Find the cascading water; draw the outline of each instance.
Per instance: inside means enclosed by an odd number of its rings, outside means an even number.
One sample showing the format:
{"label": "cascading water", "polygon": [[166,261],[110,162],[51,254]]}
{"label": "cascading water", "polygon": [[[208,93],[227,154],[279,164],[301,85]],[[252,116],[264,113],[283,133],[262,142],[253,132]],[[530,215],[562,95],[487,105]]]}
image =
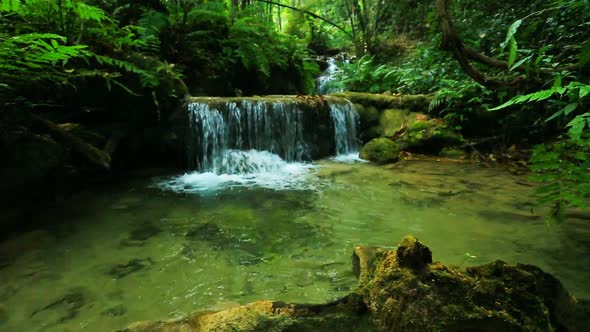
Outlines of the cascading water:
{"label": "cascading water", "polygon": [[359,126],[359,114],[354,110],[353,105],[349,103],[343,104],[330,104],[330,116],[332,120],[334,128],[335,136],[336,155],[346,155],[359,152],[360,146],[359,138],[357,133],[357,129]]}
{"label": "cascading water", "polygon": [[189,122],[187,140],[187,159],[190,167],[197,171],[161,183],[161,187],[180,192],[206,191],[228,185],[255,186],[277,189],[293,188],[302,189],[310,188],[307,176],[309,169],[315,167],[307,161],[330,154],[343,155],[358,154],[359,142],[357,135],[359,117],[351,103],[342,101],[326,104],[323,99],[313,108],[308,101],[292,97],[279,100],[240,99],[235,101],[205,100],[188,104]]}
{"label": "cascading water", "polygon": [[328,66],[322,74],[321,76],[316,79],[316,92],[322,95],[330,93],[343,91],[341,88],[335,87],[333,83],[336,79],[339,72],[341,72],[338,66],[336,59],[332,57],[327,59]]}

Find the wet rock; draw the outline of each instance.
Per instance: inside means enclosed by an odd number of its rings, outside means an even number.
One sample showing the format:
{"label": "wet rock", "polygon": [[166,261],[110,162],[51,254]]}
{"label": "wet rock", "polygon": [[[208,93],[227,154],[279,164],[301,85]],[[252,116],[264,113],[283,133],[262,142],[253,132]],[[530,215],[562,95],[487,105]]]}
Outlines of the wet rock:
{"label": "wet rock", "polygon": [[60,318],[59,318],[51,324],[54,325],[61,324],[78,316],[81,309],[90,302],[88,292],[82,288],[76,288],[68,291],[68,293],[61,297],[53,301],[44,307],[36,310],[31,314],[31,318],[36,317],[46,311],[50,311],[59,312]]}
{"label": "wet rock", "polygon": [[426,267],[427,265],[432,263],[432,254],[429,248],[424,245],[420,242],[415,237],[411,236],[406,236],[398,246],[396,251],[397,257],[397,262],[400,267],[405,267],[410,268],[416,270],[420,270]]}
{"label": "wet rock", "polygon": [[372,272],[368,271],[370,281],[359,290],[364,296],[377,331],[389,331],[393,329],[401,331],[550,331],[554,329],[568,331],[580,331],[574,322],[576,302],[563,288],[557,279],[536,268],[520,265],[513,266],[500,261],[481,266],[464,269],[431,262],[430,250],[412,237],[407,237],[400,244],[397,250],[387,251]]}
{"label": "wet rock", "polygon": [[[289,304],[281,302],[261,301],[216,312],[198,312],[185,317],[169,321],[141,322],[130,325],[124,332],[173,331],[389,331],[482,331],[588,331],[590,302],[574,299],[556,278],[536,267],[522,264],[512,265],[499,261],[476,267],[463,268],[432,262],[431,250],[412,236],[405,237],[395,250],[358,246],[354,247],[353,264],[355,273],[359,278],[359,287],[346,297],[332,303],[316,305]],[[336,288],[340,292],[346,288]]]}
{"label": "wet rock", "polygon": [[353,103],[357,103],[366,107],[371,106],[375,107],[378,109],[406,109],[415,112],[419,112],[428,109],[429,104],[432,97],[427,95],[396,95],[376,94],[356,92],[343,92],[341,93],[336,93],[331,95],[334,96],[345,98]]}
{"label": "wet rock", "polygon": [[381,164],[390,163],[398,161],[400,156],[400,148],[399,144],[387,138],[378,138],[372,140],[363,147],[360,152],[360,158],[373,162]]}
{"label": "wet rock", "polygon": [[121,243],[122,246],[144,246],[149,239],[157,235],[162,232],[161,228],[151,223],[144,223],[137,228],[131,231],[127,239],[122,240]]}
{"label": "wet rock", "polygon": [[109,308],[101,312],[102,317],[103,316],[112,317],[119,317],[124,315],[127,313],[127,309],[124,305],[120,304]]}
{"label": "wet rock", "polygon": [[452,147],[461,144],[464,140],[461,135],[452,129],[440,119],[431,119],[421,118],[407,125],[407,129],[404,134],[399,140],[400,145],[403,150],[422,153],[437,154],[444,148]]}
{"label": "wet rock", "polygon": [[336,302],[320,305],[303,305],[269,301],[259,301],[217,312],[199,312],[186,317],[167,321],[149,322],[138,322],[119,332],[179,331],[193,332],[201,332],[214,331],[218,332],[233,331],[314,331],[370,331],[369,323],[364,316],[366,309],[358,295],[350,295]]}
{"label": "wet rock", "polygon": [[465,153],[462,149],[452,148],[445,147],[440,151],[439,156],[452,159],[458,159],[463,158],[465,157]]}
{"label": "wet rock", "polygon": [[131,274],[139,271],[154,264],[153,260],[149,257],[144,259],[135,258],[130,260],[124,264],[116,264],[109,270],[107,274],[117,279],[123,278]]}

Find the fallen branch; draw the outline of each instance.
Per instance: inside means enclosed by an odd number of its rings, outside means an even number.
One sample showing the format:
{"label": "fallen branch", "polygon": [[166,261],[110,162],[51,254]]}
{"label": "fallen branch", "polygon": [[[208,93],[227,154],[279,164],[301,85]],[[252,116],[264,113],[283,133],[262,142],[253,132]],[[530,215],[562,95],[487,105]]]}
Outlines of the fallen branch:
{"label": "fallen branch", "polygon": [[110,169],[111,161],[110,155],[106,152],[100,150],[60,127],[54,123],[39,116],[31,113],[32,124],[48,132],[51,137],[62,144],[72,149],[72,151],[93,165],[101,169],[107,170]]}

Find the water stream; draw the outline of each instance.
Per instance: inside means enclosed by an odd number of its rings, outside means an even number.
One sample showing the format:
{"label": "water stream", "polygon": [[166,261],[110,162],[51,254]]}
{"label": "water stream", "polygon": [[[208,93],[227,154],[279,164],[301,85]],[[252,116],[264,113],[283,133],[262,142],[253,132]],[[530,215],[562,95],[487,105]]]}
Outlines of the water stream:
{"label": "water stream", "polygon": [[172,318],[197,310],[222,308],[232,303],[245,303],[259,299],[275,299],[298,302],[323,302],[343,296],[356,286],[349,259],[354,244],[393,246],[406,234],[415,234],[432,248],[435,260],[464,265],[485,263],[495,259],[535,264],[556,275],[579,297],[590,298],[590,259],[586,253],[590,250],[590,226],[586,220],[569,219],[563,226],[547,226],[542,218],[543,210],[531,214],[532,190],[525,178],[511,175],[502,170],[471,165],[428,162],[403,162],[385,168],[362,163],[346,164],[325,160],[316,164],[305,180],[311,184],[305,188],[278,190],[256,186],[224,187],[201,193],[179,193],[154,187],[159,180],[142,174],[84,192],[50,210],[35,212],[37,228],[14,236],[0,244],[0,331],[112,331],[136,320]]}
{"label": "water stream", "polygon": [[[294,103],[231,102],[214,107],[204,103],[191,104],[187,154],[195,170],[182,175],[154,172],[133,174],[93,188],[46,209],[30,212],[35,227],[0,240],[0,331],[112,331],[138,320],[175,318],[197,310],[218,309],[262,299],[309,303],[330,301],[349,293],[355,286],[350,257],[354,244],[393,246],[405,235],[413,233],[432,248],[435,260],[461,265],[482,264],[496,259],[534,264],[558,276],[577,297],[590,298],[590,222],[573,218],[561,226],[547,226],[542,217],[547,211],[534,208],[533,188],[526,178],[512,175],[502,169],[486,168],[471,164],[406,161],[383,167],[358,162],[357,116],[350,104],[330,104],[328,123],[321,123]],[[336,158],[312,162],[309,158],[318,144],[325,144]],[[316,131],[331,133],[320,138]]]}

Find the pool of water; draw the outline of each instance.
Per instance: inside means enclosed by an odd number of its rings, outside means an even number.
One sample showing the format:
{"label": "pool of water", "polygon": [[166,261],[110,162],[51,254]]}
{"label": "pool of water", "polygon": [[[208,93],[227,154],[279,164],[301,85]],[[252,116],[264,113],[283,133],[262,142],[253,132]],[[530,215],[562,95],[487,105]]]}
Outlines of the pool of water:
{"label": "pool of water", "polygon": [[238,303],[242,304],[259,299],[272,299],[293,302],[322,302],[337,298],[354,289],[356,282],[351,270],[351,255],[354,244],[393,246],[405,235],[413,234],[432,248],[435,260],[461,265],[481,264],[497,259],[534,264],[558,276],[576,296],[590,299],[590,224],[587,220],[571,219],[562,225],[547,225],[543,218],[544,210],[534,208],[533,188],[526,178],[509,174],[503,170],[467,164],[409,161],[381,167],[363,163],[339,163],[335,161],[320,161],[305,180],[316,184],[299,190],[276,190],[257,187],[229,186],[212,191],[176,192],[159,188],[156,184],[165,179],[142,176],[113,184],[95,187],[53,208],[35,213],[37,228],[14,236],[0,243],[0,331],[112,331],[138,320],[173,318],[198,310],[223,308]]}

